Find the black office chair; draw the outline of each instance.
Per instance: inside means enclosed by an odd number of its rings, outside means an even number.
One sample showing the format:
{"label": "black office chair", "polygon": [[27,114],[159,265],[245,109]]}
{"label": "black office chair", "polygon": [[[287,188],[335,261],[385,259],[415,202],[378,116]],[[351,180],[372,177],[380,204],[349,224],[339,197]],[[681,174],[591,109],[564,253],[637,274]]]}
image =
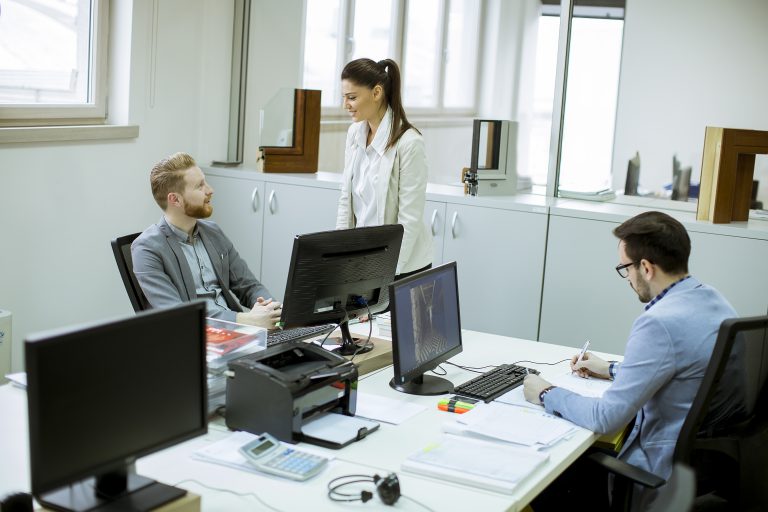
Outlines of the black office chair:
{"label": "black office chair", "polygon": [[[768,485],[764,482],[768,461],[768,374],[768,316],[727,319],[721,325],[710,362],[700,387],[679,434],[673,458],[674,462],[689,465],[696,471],[699,485],[696,503],[702,508],[713,508],[713,503],[720,503],[721,508],[731,510],[768,510]],[[629,510],[633,483],[656,489],[666,482],[657,476],[602,453],[593,453],[589,458],[617,476],[615,480],[613,509]],[[709,406],[731,404],[730,419],[709,425],[720,406]]]}
{"label": "black office chair", "polygon": [[696,477],[694,471],[689,467],[682,463],[676,463],[673,467],[672,473],[665,487],[660,491],[659,495],[652,505],[647,512],[686,512],[691,510],[694,504],[696,489]]}
{"label": "black office chair", "polygon": [[136,233],[112,239],[111,245],[120,274],[133,308],[137,312],[150,309],[150,305],[133,273],[133,267],[131,253],[131,243],[142,233]]}

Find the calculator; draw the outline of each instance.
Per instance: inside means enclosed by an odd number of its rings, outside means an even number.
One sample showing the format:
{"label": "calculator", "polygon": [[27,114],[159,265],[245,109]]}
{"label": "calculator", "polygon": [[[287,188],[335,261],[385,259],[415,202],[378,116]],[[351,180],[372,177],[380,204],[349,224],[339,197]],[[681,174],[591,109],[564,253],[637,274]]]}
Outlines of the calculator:
{"label": "calculator", "polygon": [[325,457],[298,450],[288,445],[284,444],[268,433],[263,433],[256,439],[242,446],[240,451],[252,465],[261,471],[290,479],[304,481],[319,473],[325,466],[329,460]]}

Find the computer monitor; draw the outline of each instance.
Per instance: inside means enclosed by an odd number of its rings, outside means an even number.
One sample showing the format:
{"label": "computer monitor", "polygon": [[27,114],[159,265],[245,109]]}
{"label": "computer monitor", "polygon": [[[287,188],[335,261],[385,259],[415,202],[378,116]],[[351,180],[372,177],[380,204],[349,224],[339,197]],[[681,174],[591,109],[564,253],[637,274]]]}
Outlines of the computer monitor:
{"label": "computer monitor", "polygon": [[389,304],[388,285],[394,280],[403,234],[403,225],[396,224],[313,233],[295,236],[280,324],[286,328],[308,326],[327,323],[339,323],[342,334],[342,345],[337,351],[344,355],[368,352],[372,347],[356,343],[349,331],[348,320],[367,314],[372,314],[385,310]]}
{"label": "computer monitor", "polygon": [[207,432],[205,333],[205,302],[197,301],[169,309],[143,312],[129,318],[83,326],[28,337],[25,343],[32,493],[43,506],[58,510],[120,509],[141,510],[153,508],[184,495],[186,491],[159,483],[134,473],[133,463],[136,459]]}
{"label": "computer monitor", "polygon": [[452,392],[454,388],[451,382],[441,377],[423,374],[462,351],[462,345],[456,263],[451,262],[395,282],[389,286],[391,305],[392,343],[394,374],[389,386],[404,393],[420,395],[434,395]]}

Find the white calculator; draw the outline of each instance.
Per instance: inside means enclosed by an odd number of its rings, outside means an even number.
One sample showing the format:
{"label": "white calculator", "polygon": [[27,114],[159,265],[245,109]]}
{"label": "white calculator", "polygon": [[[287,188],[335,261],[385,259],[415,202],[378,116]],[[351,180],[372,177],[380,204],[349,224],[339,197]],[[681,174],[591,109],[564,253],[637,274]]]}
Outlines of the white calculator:
{"label": "white calculator", "polygon": [[330,459],[298,450],[281,442],[268,433],[263,433],[256,439],[242,446],[240,451],[252,465],[261,471],[283,477],[300,481],[307,480],[321,471]]}

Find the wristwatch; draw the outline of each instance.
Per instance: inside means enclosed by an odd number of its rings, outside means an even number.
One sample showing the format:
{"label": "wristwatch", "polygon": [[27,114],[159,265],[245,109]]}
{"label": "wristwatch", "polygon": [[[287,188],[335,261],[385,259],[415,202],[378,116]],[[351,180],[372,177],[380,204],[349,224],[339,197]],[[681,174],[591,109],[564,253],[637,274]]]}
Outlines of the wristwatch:
{"label": "wristwatch", "polygon": [[544,396],[550,391],[556,387],[552,385],[547,387],[540,392],[539,396],[539,400],[542,405],[543,405],[544,400]]}

